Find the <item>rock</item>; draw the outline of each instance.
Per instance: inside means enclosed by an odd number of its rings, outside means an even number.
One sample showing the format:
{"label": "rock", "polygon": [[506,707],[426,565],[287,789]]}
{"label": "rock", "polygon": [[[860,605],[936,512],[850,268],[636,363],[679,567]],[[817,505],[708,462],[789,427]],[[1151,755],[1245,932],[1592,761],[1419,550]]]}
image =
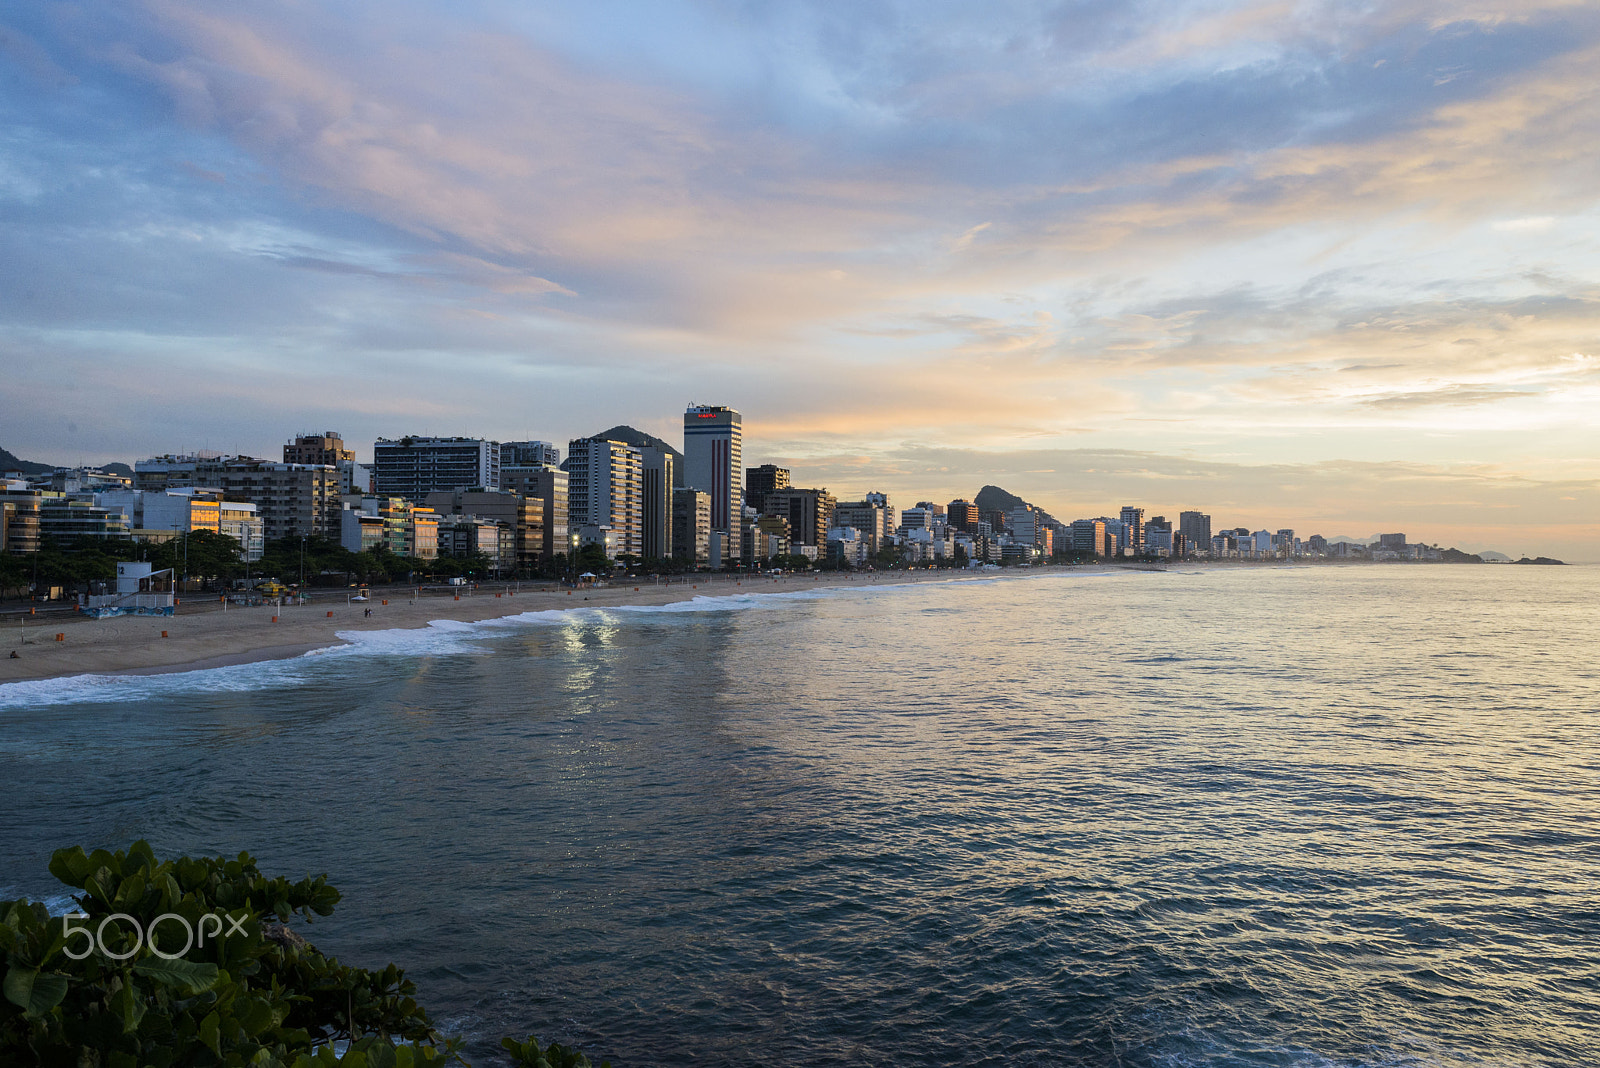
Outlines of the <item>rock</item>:
{"label": "rock", "polygon": [[286,949],[299,948],[310,948],[310,942],[283,923],[263,923],[261,928],[263,938]]}

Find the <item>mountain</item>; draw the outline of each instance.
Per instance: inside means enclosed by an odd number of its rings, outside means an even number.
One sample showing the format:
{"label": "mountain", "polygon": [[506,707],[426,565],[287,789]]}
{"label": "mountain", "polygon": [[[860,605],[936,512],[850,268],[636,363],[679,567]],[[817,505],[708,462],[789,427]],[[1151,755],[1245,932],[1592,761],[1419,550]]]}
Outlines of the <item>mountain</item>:
{"label": "mountain", "polygon": [[974,502],[981,513],[997,511],[1007,512],[1028,503],[1021,498],[997,486],[987,484],[975,495]]}
{"label": "mountain", "polygon": [[1441,551],[1444,562],[1455,563],[1474,563],[1481,564],[1485,562],[1481,556],[1474,554],[1469,554],[1454,548]]}
{"label": "mountain", "polygon": [[[0,471],[20,471],[29,476],[51,474],[59,465],[41,463],[22,460],[5,449],[0,449]],[[132,468],[123,463],[114,462],[100,465],[99,469],[106,472],[132,477],[134,473]]]}
{"label": "mountain", "polygon": [[986,484],[975,496],[974,501],[981,514],[994,511],[1008,512],[1015,508],[1025,506],[1034,507],[1046,525],[1059,523],[1054,517],[1044,510],[1007,491],[1000,487]]}
{"label": "mountain", "polygon": [[685,461],[683,455],[664,440],[626,425],[618,425],[593,436],[602,439],[620,441],[636,447],[650,447],[663,450],[673,457],[674,487],[683,489],[684,465]]}
{"label": "mountain", "polygon": [[22,460],[4,449],[0,449],[0,471],[19,471],[26,475],[36,475],[49,474],[55,470],[55,465],[44,464]]}
{"label": "mountain", "polygon": [[1511,557],[1501,552],[1490,550],[1485,550],[1478,554],[1485,562],[1492,562],[1507,563],[1511,562]]}

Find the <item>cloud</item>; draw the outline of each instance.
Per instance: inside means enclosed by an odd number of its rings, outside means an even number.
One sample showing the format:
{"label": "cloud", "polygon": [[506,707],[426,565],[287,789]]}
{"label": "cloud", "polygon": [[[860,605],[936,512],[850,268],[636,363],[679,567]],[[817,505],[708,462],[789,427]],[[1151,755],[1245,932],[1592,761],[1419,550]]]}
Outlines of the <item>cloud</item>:
{"label": "cloud", "polygon": [[1438,405],[1463,406],[1475,406],[1508,399],[1525,399],[1531,395],[1528,391],[1516,390],[1493,390],[1455,385],[1439,389],[1389,394],[1365,398],[1361,403],[1369,407],[1383,409],[1406,409]]}
{"label": "cloud", "polygon": [[1555,217],[1546,215],[1496,221],[1492,225],[1495,230],[1503,232],[1520,233],[1541,233],[1550,230],[1554,225],[1556,221]]}
{"label": "cloud", "polygon": [[970,247],[978,235],[992,226],[992,222],[987,222],[971,227],[952,243],[951,248],[952,252],[961,252]]}
{"label": "cloud", "polygon": [[[1593,145],[1600,130],[1600,18],[1588,4],[1526,3],[1507,16],[1471,3],[1237,3],[739,6],[266,3],[88,2],[9,11],[0,41],[6,152],[0,153],[0,216],[12,238],[0,255],[0,344],[47,367],[124,384],[128,432],[159,423],[158,383],[180,380],[233,413],[247,452],[276,442],[275,413],[238,384],[266,366],[353,436],[405,432],[408,408],[439,430],[556,437],[624,420],[670,433],[679,401],[716,396],[748,411],[752,444],[884,458],[906,441],[988,450],[1101,446],[1244,461],[1394,458],[1516,462],[1525,474],[1592,473],[1593,362],[1600,235]],[[25,375],[0,384],[0,400],[48,443],[65,403]],[[513,411],[486,413],[486,394]]]}
{"label": "cloud", "polygon": [[1339,461],[1293,464],[1244,464],[1131,450],[1088,449],[995,451],[909,446],[888,451],[871,464],[854,455],[847,462],[827,453],[792,453],[777,461],[792,469],[797,485],[824,484],[847,499],[875,489],[893,489],[900,507],[919,499],[942,501],[971,496],[983,483],[995,483],[1045,508],[1061,521],[1111,514],[1126,503],[1175,519],[1180,511],[1194,509],[1212,515],[1213,527],[1294,528],[1302,537],[1351,530],[1402,529],[1414,540],[1476,547],[1550,545],[1571,560],[1595,560],[1594,537],[1600,534],[1600,478],[1536,480],[1490,464],[1362,463]]}

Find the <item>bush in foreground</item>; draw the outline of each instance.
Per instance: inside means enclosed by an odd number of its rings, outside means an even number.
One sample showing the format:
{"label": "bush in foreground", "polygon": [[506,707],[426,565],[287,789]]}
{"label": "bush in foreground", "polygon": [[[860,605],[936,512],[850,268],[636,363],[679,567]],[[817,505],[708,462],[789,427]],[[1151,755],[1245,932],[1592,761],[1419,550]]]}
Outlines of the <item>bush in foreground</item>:
{"label": "bush in foreground", "polygon": [[[459,1041],[441,1036],[414,997],[415,987],[394,964],[378,972],[352,967],[326,956],[287,926],[289,919],[330,915],[341,896],[321,875],[296,882],[263,876],[248,853],[234,859],[185,857],[160,862],[142,840],[123,852],[60,850],[52,858],[49,871],[77,892],[78,914],[52,918],[42,904],[20,900],[0,903],[0,1064],[116,1068],[249,1065],[255,1068],[418,1068],[425,1065],[463,1064]],[[502,1045],[522,1068],[589,1068],[589,1059],[567,1047],[507,1038]]]}

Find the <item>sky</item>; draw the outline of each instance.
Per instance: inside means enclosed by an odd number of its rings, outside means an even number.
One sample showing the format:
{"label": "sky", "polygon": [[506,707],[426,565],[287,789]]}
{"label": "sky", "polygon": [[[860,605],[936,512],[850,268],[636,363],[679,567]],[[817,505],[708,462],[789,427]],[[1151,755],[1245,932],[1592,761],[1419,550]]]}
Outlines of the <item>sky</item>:
{"label": "sky", "polygon": [[1154,515],[1201,509],[1215,524],[1361,537],[1385,530],[1458,547],[1600,560],[1600,35],[1594,3],[1310,2],[855,3],[199,0],[0,1],[0,445],[31,461],[93,463],[201,448],[274,457],[294,434],[335,429],[364,457],[377,436],[448,434],[564,442],[623,422],[677,441],[686,404],[729,404],[744,413],[746,463],[790,466],[797,484],[944,501],[996,483],[1069,520],[1139,503]]}

